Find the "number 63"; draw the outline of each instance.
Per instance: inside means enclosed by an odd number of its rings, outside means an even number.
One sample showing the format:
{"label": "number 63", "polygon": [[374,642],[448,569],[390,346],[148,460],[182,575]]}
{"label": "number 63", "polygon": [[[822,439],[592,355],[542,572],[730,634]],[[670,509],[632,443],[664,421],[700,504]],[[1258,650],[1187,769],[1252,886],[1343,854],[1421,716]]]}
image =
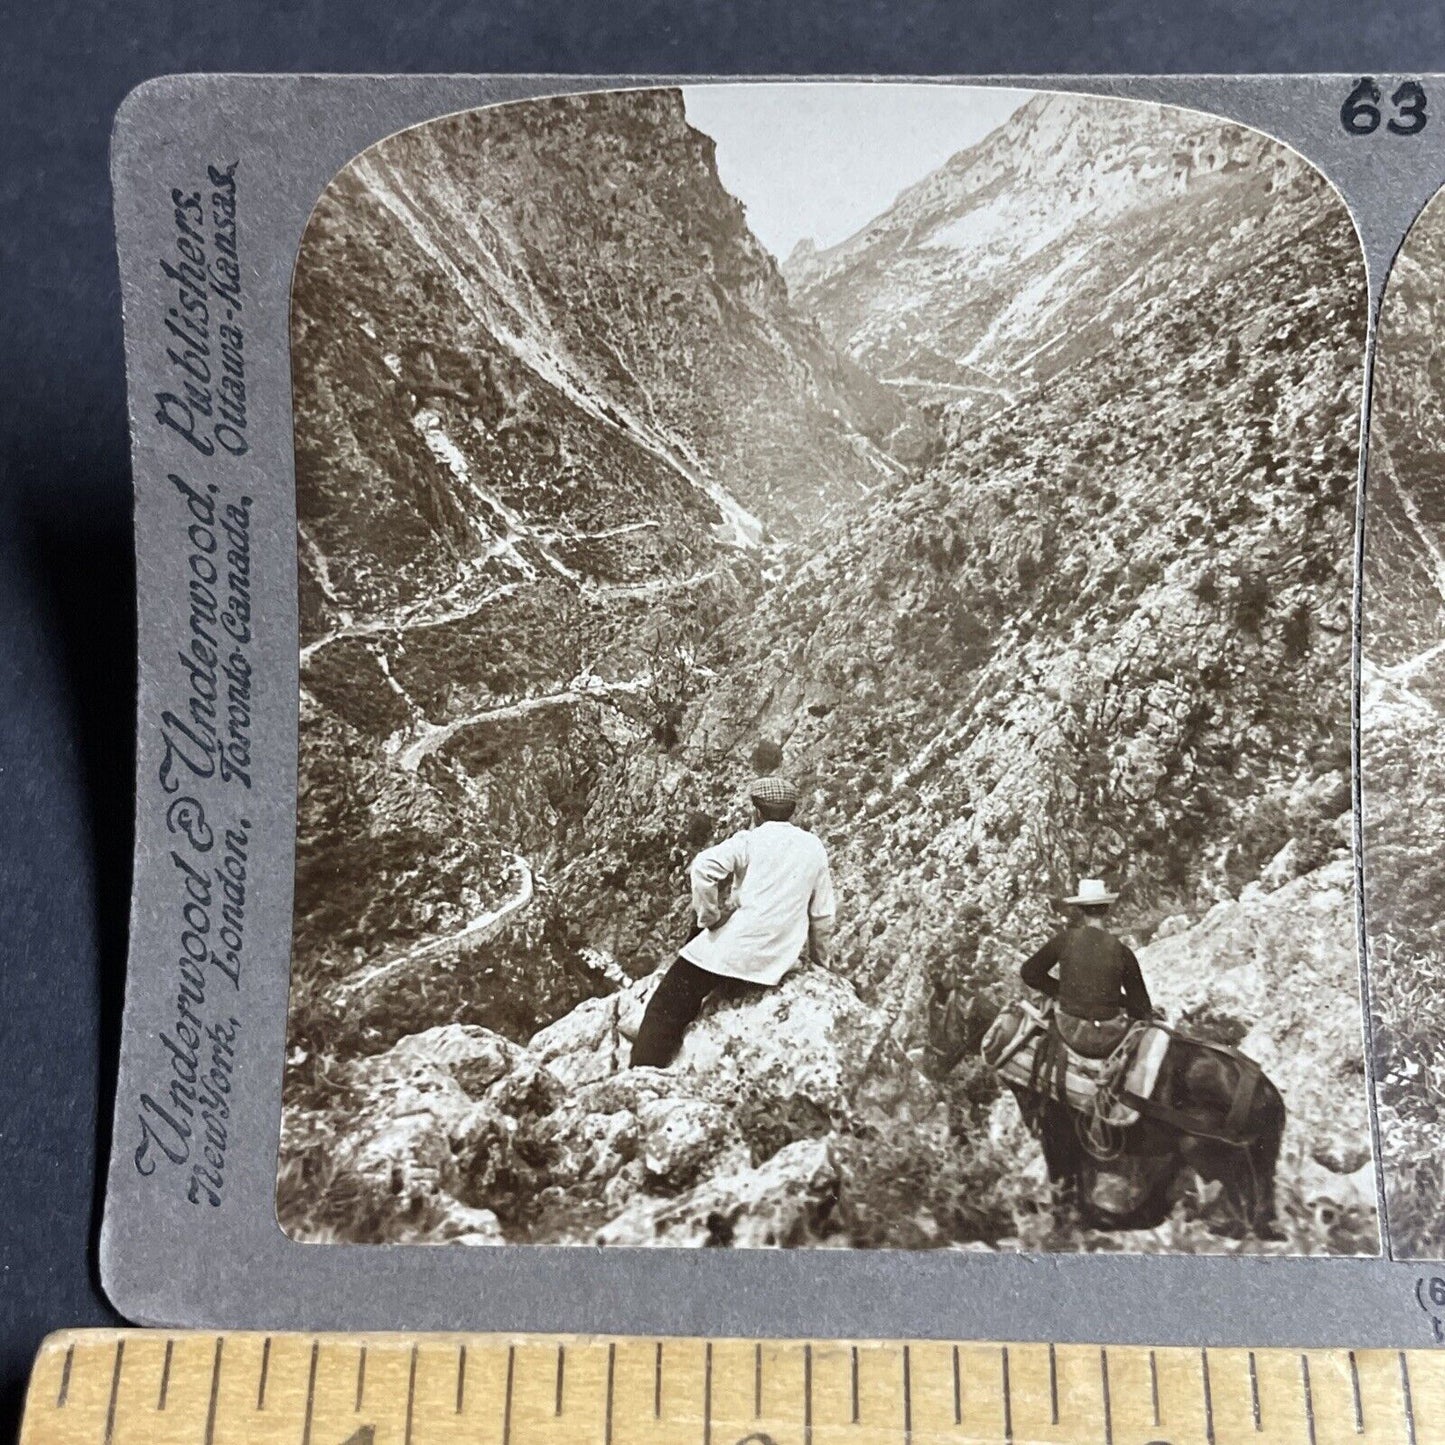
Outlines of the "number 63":
{"label": "number 63", "polygon": [[[1379,128],[1383,117],[1380,108],[1382,92],[1373,77],[1363,77],[1358,81],[1341,106],[1340,119],[1344,130],[1351,135],[1362,136],[1371,134]],[[1401,83],[1389,98],[1395,114],[1385,122],[1386,129],[1394,135],[1406,136],[1419,133],[1427,124],[1426,93],[1418,81],[1410,80]]]}

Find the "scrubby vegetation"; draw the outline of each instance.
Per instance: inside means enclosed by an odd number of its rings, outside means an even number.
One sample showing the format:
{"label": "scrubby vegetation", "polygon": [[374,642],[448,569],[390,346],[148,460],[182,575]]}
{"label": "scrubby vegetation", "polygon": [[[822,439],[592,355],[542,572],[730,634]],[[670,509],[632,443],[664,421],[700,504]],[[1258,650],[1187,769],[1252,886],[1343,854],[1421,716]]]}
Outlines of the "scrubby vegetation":
{"label": "scrubby vegetation", "polygon": [[1392,272],[1382,311],[1371,430],[1365,560],[1361,740],[1362,793],[1377,1099],[1392,1249],[1402,1257],[1438,1258],[1445,1253],[1445,1174],[1441,1145],[1445,1122],[1445,914],[1440,903],[1445,894],[1445,764],[1439,743],[1445,724],[1445,601],[1440,594],[1438,559],[1445,523],[1441,484],[1445,438],[1444,304],[1438,278],[1445,263],[1445,210],[1435,201],[1414,224]]}
{"label": "scrubby vegetation", "polygon": [[[1142,142],[1130,107],[1051,96],[1029,103],[1014,135],[961,158],[927,226],[901,202],[877,224],[879,255],[814,253],[791,295],[671,94],[638,92],[492,109],[403,133],[348,168],[316,213],[298,269],[295,323],[303,653],[295,955],[280,1204],[283,1224],[305,1237],[578,1239],[627,1218],[639,1233],[671,1227],[657,1211],[709,1182],[640,1179],[648,1101],[609,1099],[606,1149],[562,1106],[516,1105],[506,1129],[445,1070],[421,1092],[463,1108],[437,1137],[398,1123],[393,1174],[367,1119],[394,1091],[395,1050],[441,1025],[477,1028],[497,1050],[594,1008],[673,955],[690,928],[685,868],[693,852],[739,825],[741,778],[783,765],[805,790],[805,820],[828,844],[843,903],[834,967],[883,1023],[893,1076],[942,1092],[948,1121],[906,1128],[741,1085],[714,1129],[765,1193],[780,1158],[819,1183],[779,1240],[902,1247],[1206,1248],[1210,1201],[1181,1199],[1176,1221],[1140,1240],[1088,1236],[1055,1217],[1021,1134],[999,1139],[994,1082],[972,1063],[983,1028],[1016,986],[1017,963],[1055,924],[1049,900],[1082,872],[1122,881],[1121,925],[1143,946],[1164,925],[1266,928],[1252,911],[1221,921],[1215,908],[1317,876],[1318,917],[1345,918],[1340,817],[1349,810],[1349,588],[1364,278],[1351,221],[1324,181],[1257,135],[1230,131],[1231,165],[1171,180],[1171,155],[1211,121],[1166,115]],[[1319,1221],[1299,1182],[1312,1152],[1354,1172],[1334,1134],[1366,1137],[1362,1078],[1341,1066],[1338,1022],[1356,1008],[1352,934],[1324,941],[1294,992],[1324,1022],[1276,1065],[1296,1119],[1287,1231],[1299,1249],[1362,1248],[1371,1219]],[[891,295],[891,264],[1011,186],[1055,210],[1055,240],[960,290],[942,269],[900,352],[855,306]],[[1040,137],[1073,124],[1115,136],[1121,209],[1095,207]],[[1262,964],[1218,1008],[1276,1049],[1254,993],[1276,980]],[[1034,313],[1013,303],[1057,268],[1073,278]],[[944,371],[989,336],[989,355]]]}

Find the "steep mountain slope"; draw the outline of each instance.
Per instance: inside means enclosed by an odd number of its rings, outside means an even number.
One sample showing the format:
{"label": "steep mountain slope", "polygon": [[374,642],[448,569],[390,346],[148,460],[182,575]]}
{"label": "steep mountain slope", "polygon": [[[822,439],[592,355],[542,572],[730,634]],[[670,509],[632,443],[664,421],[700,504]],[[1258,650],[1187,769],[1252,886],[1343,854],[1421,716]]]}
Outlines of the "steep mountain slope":
{"label": "steep mountain slope", "polygon": [[[1347,858],[1350,568],[1365,278],[1348,214],[1315,172],[1256,137],[1121,102],[1031,101],[1010,146],[994,146],[990,187],[952,209],[988,234],[1037,225],[1040,248],[1011,238],[967,304],[901,302],[898,277],[932,276],[934,231],[888,225],[888,247],[828,281],[824,256],[793,281],[826,330],[892,385],[863,383],[791,305],[673,100],[646,93],[561,105],[550,121],[429,146],[393,172],[357,169],[317,221],[315,305],[298,289],[298,436],[315,434],[303,459],[303,802],[286,1146],[298,1199],[372,1140],[371,1063],[398,1040],[440,1024],[478,1024],[518,1046],[545,1023],[569,1032],[611,1005],[589,1001],[669,959],[690,928],[684,870],[691,853],[741,823],[741,782],[775,746],[808,795],[802,818],[828,843],[843,904],[835,967],[900,1074],[947,1079],[953,1147],[974,1191],[1007,1154],[986,1141],[997,1089],[968,1061],[1023,957],[1055,923],[1048,900],[1081,871],[1122,881],[1121,925],[1158,950],[1160,998],[1200,1027],[1251,1039],[1291,1103],[1287,1178],[1355,1176],[1367,1138]],[[438,199],[425,225],[403,224],[391,199],[421,160],[427,175],[519,176],[497,207],[548,240],[511,242],[503,281],[469,209]],[[566,295],[602,296],[602,263],[642,294],[607,302],[629,336],[625,372],[602,370],[600,311],[567,315]],[[728,242],[705,260],[676,243],[682,183]],[[1120,145],[1094,183],[1109,204],[1064,203],[1067,165]],[[398,1048],[459,1111],[483,1102],[441,1062]],[[1005,1239],[1015,1217],[988,1198],[959,1238]],[[438,1152],[436,1127],[397,1121],[396,1160]],[[545,211],[526,208],[591,145],[595,164]],[[1162,167],[1160,128],[1198,137],[1198,162]],[[686,325],[650,291],[652,271],[682,277]],[[749,550],[746,510],[792,541]],[[907,472],[875,448],[927,440]],[[926,402],[923,421],[879,401],[898,391]],[[833,508],[811,533],[796,531],[812,496]],[[632,209],[615,239],[604,224],[615,193]],[[469,1208],[490,1208],[489,1184],[455,1194]],[[1234,958],[1251,937],[1285,957]],[[910,194],[947,188],[958,159]],[[1270,1007],[1286,976],[1301,1007]],[[920,344],[882,326],[895,307]],[[992,367],[981,405],[976,354]]]}
{"label": "steep mountain slope", "polygon": [[[865,995],[892,1011],[899,1039],[949,1060],[970,1047],[1027,953],[1054,924],[1048,900],[1082,872],[1123,882],[1122,924],[1143,941],[1166,916],[1195,920],[1275,867],[1276,883],[1335,863],[1347,849],[1351,554],[1365,280],[1351,223],[1326,183],[1292,158],[1282,166],[1236,167],[1119,220],[1132,270],[1103,336],[1090,294],[1058,296],[1045,328],[1078,342],[1041,382],[1027,360],[1006,376],[1014,404],[985,414],[964,401],[941,409],[938,444],[918,474],[892,484],[813,555],[793,554],[788,573],[759,599],[718,684],[696,704],[693,736],[737,757],[758,733],[776,738],[812,795],[810,822],[831,846],[844,903],[838,959]],[[1288,1146],[1300,1157],[1340,1158],[1339,1139],[1368,1140],[1357,967],[1348,907],[1331,913],[1339,936],[1299,986],[1321,1000],[1346,1049],[1306,1089],[1291,1089],[1291,1010],[1239,1019],[1282,1062],[1285,1096],[1301,1095]],[[691,808],[717,808],[713,766],[680,788]],[[1015,161],[1026,178],[1038,157],[1020,151]]]}
{"label": "steep mountain slope", "polygon": [[[295,941],[298,1009],[308,1057],[341,1012],[353,1028],[414,974],[467,966],[491,982],[473,1000],[474,1011],[523,1031],[536,1026],[524,990],[508,988],[507,946],[564,999],[597,984],[552,927],[545,885],[533,879],[558,853],[594,774],[617,755],[606,717],[625,708],[643,734],[670,739],[694,677],[690,649],[755,586],[766,537],[805,529],[830,505],[863,495],[898,468],[864,433],[884,434],[903,415],[894,397],[829,348],[790,308],[781,278],[717,179],[711,140],[688,127],[676,91],[574,97],[459,115],[391,137],[347,166],[317,206],[298,261],[293,316],[302,665],[301,774]],[[501,927],[531,902],[521,934]]]}
{"label": "steep mountain slope", "polygon": [[[902,193],[890,208],[849,239],[822,252],[804,244],[782,268],[794,297],[848,353],[882,379],[921,401],[964,404],[981,411],[1012,404],[1022,391],[1111,343],[1138,289],[1138,267],[1155,255],[1180,218],[1174,200],[1215,195],[1232,205],[1245,178],[1248,190],[1265,192],[1302,182],[1302,167],[1288,152],[1259,134],[1171,107],[1103,102],[1087,96],[1034,95],[1001,127]],[[1238,218],[1242,232],[1260,220],[1254,206]]]}
{"label": "steep mountain slope", "polygon": [[1445,292],[1445,208],[1436,200],[1415,224],[1391,272],[1381,319],[1371,421],[1365,563],[1361,725],[1367,920],[1370,941],[1381,1138],[1393,1246],[1407,1255],[1436,1258],[1445,1244],[1445,1172],[1440,1163],[1439,1137],[1445,1110],[1445,1055],[1440,1024],[1445,991],[1445,921],[1439,903],[1445,892],[1445,762],[1439,741],[1445,734],[1445,348]]}

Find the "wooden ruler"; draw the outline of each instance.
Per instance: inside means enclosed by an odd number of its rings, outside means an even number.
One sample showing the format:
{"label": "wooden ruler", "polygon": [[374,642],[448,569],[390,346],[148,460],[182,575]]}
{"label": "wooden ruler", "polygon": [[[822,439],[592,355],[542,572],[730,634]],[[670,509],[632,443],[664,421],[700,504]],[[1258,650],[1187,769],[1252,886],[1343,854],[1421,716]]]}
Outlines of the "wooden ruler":
{"label": "wooden ruler", "polygon": [[933,1442],[1166,1445],[1430,1445],[1445,1441],[1445,1353],[1394,1351],[1200,1349],[915,1341],[771,1341],[540,1336],[220,1334],[131,1330],[63,1333],[46,1340],[32,1375],[20,1445],[452,1445],[929,1445]]}

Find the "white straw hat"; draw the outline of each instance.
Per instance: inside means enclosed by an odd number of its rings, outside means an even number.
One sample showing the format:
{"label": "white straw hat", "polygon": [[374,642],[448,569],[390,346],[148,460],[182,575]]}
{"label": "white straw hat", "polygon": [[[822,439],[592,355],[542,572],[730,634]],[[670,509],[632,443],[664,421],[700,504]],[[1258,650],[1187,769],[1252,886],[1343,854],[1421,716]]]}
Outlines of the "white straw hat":
{"label": "white straw hat", "polygon": [[1103,880],[1091,878],[1080,878],[1077,893],[1064,899],[1064,903],[1072,905],[1110,904],[1116,901],[1118,896],[1107,889]]}

